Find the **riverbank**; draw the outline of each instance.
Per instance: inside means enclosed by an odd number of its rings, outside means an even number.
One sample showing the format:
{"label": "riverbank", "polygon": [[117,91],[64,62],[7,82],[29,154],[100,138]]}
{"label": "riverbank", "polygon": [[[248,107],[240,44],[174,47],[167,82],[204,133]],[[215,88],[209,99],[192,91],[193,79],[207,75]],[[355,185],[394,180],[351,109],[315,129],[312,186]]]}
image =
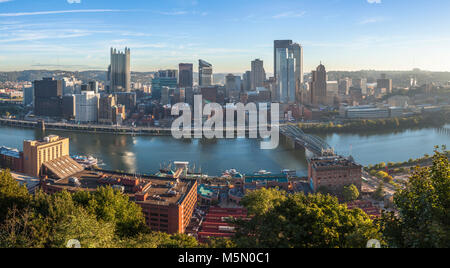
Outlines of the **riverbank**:
{"label": "riverbank", "polygon": [[[411,169],[417,166],[431,166],[433,158],[433,156],[427,154],[422,157],[415,159],[409,159],[408,161],[400,162],[394,162],[384,163],[384,162],[374,165],[370,165],[364,168],[368,173],[374,176],[380,171],[384,172],[384,171],[388,170],[391,175],[395,175],[409,173]],[[450,149],[442,152],[450,159]]]}
{"label": "riverbank", "polygon": [[429,113],[411,117],[399,118],[375,119],[349,120],[340,124],[336,124],[332,122],[327,123],[307,124],[301,123],[297,125],[306,133],[315,134],[344,133],[359,133],[371,131],[377,131],[381,130],[386,131],[416,129],[434,127],[442,127],[446,124],[450,123],[450,111],[444,111],[433,113]]}

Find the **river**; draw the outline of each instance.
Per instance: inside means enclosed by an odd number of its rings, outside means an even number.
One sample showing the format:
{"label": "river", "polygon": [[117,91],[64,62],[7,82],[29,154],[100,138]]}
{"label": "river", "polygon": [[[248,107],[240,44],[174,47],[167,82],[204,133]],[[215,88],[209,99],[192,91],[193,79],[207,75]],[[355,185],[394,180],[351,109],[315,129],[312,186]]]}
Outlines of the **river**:
{"label": "river", "polygon": [[[224,170],[233,168],[243,173],[252,173],[262,169],[277,173],[286,168],[297,170],[298,175],[305,175],[307,171],[306,154],[303,149],[297,150],[292,149],[282,144],[275,150],[260,150],[260,141],[251,139],[191,140],[178,140],[168,137],[132,136],[126,135],[100,134],[47,130],[44,134],[39,130],[0,126],[0,146],[5,146],[22,149],[23,140],[30,139],[39,139],[46,135],[54,134],[70,138],[70,154],[91,155],[102,160],[104,169],[119,170],[134,173],[154,173],[158,171],[161,165],[167,164],[171,161],[188,161],[193,164],[204,173],[211,175],[220,175]],[[375,164],[381,162],[397,162],[420,157],[426,154],[432,154],[435,145],[450,145],[450,134],[434,128],[391,132],[373,132],[361,134],[339,134],[321,135],[338,153],[346,156],[351,154],[357,162],[363,165]],[[444,127],[450,130],[450,124]]]}

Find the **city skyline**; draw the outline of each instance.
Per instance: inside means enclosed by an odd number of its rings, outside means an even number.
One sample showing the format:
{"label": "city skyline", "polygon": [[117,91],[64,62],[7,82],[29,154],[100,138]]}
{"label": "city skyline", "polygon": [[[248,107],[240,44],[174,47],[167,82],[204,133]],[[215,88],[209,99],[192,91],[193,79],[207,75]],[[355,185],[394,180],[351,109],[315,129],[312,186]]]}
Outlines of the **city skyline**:
{"label": "city skyline", "polygon": [[[446,1],[360,0],[348,1],[294,1],[284,0],[274,3],[270,1],[232,1],[212,3],[198,0],[148,1],[129,1],[127,6],[118,1],[56,0],[41,2],[22,0],[0,1],[0,71],[10,71],[30,69],[107,70],[110,47],[132,48],[131,71],[155,71],[159,69],[175,69],[180,62],[193,63],[196,70],[198,59],[204,59],[213,65],[215,73],[242,73],[250,69],[252,59],[262,59],[266,70],[273,70],[273,40],[293,39],[304,47],[304,72],[313,71],[320,61],[330,70],[358,70],[365,69],[388,70],[409,70],[416,68],[433,71],[450,71],[450,56],[446,51],[450,41],[445,30],[450,24],[444,13],[450,6]],[[409,12],[403,11],[406,4]]]}

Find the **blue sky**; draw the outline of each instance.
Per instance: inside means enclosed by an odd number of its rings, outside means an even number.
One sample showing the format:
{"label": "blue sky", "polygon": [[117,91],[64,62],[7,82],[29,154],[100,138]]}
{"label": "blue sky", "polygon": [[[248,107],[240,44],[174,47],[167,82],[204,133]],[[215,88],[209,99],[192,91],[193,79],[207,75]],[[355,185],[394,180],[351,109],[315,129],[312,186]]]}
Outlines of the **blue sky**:
{"label": "blue sky", "polygon": [[415,68],[438,71],[450,71],[450,1],[445,0],[228,0],[119,0],[0,0],[0,71],[31,69],[58,69],[73,70],[106,69],[109,62],[109,50],[111,46],[123,49],[126,45],[131,48],[133,71],[152,71],[164,68],[176,68],[179,62],[197,62],[200,57],[214,64],[215,72],[242,72],[250,68],[250,61],[256,58],[264,60],[266,72],[273,73],[273,39],[291,39],[302,44],[304,48],[305,71],[310,71],[322,61],[329,70],[355,70],[366,69],[389,70],[407,70]]}

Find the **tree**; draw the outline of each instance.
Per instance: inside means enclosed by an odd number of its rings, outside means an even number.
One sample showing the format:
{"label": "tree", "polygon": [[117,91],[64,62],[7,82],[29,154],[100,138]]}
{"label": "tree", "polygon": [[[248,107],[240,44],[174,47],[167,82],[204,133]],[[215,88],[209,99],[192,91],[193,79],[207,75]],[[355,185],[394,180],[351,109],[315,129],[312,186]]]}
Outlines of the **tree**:
{"label": "tree", "polygon": [[442,247],[447,248],[450,244],[450,217],[448,213],[450,210],[450,168],[448,157],[436,148],[433,158],[433,163],[431,167],[417,167],[407,183],[405,189],[398,191],[394,196],[394,202],[399,212],[397,217],[393,213],[383,215],[383,232],[386,239],[392,247],[402,247],[437,248]]}
{"label": "tree", "polygon": [[143,233],[133,237],[123,239],[119,242],[118,246],[122,248],[199,248],[200,246],[195,238],[184,234],[179,234],[171,235],[166,233],[154,232],[149,233]]}
{"label": "tree", "polygon": [[373,194],[373,198],[380,201],[383,200],[384,196],[384,185],[383,181],[380,181],[374,193]]}
{"label": "tree", "polygon": [[97,189],[97,191],[93,193],[81,192],[75,193],[73,197],[76,203],[84,206],[88,211],[95,214],[100,221],[111,222],[115,225],[117,233],[121,236],[133,236],[141,232],[146,230],[145,219],[141,208],[135,203],[129,200],[129,197],[121,193],[121,192],[110,187],[102,187]]}
{"label": "tree", "polygon": [[[316,194],[306,196],[302,193],[286,195],[282,198],[272,198],[278,195],[276,190],[259,190],[249,194],[246,198],[246,208],[252,208],[254,216],[249,220],[236,220],[236,234],[233,240],[238,247],[251,248],[310,248],[365,247],[368,240],[373,239],[381,239],[378,226],[360,209],[349,210],[346,205],[339,204],[338,199],[329,195]],[[264,207],[258,207],[254,202],[261,199],[263,200],[270,199]],[[255,212],[253,208],[260,208]]]}
{"label": "tree", "polygon": [[0,173],[0,223],[7,217],[8,211],[14,207],[19,210],[25,208],[29,203],[31,199],[31,196],[25,186],[21,186],[12,176],[9,170],[2,170]]}
{"label": "tree", "polygon": [[246,195],[241,201],[242,205],[247,208],[249,215],[263,215],[285,200],[286,200],[286,194],[284,191],[280,191],[276,189],[270,189],[262,188],[261,190],[255,191],[250,194]]}
{"label": "tree", "polygon": [[350,202],[348,201],[353,201],[358,199],[360,195],[358,188],[356,186],[352,184],[352,185],[344,187],[344,188],[342,193],[345,201]]}
{"label": "tree", "polygon": [[114,234],[114,224],[110,222],[106,222],[98,221],[95,215],[90,214],[81,207],[77,207],[74,211],[55,226],[54,232],[47,247],[54,248],[66,248],[69,240],[74,239],[78,240],[82,248],[102,248],[115,247]]}

